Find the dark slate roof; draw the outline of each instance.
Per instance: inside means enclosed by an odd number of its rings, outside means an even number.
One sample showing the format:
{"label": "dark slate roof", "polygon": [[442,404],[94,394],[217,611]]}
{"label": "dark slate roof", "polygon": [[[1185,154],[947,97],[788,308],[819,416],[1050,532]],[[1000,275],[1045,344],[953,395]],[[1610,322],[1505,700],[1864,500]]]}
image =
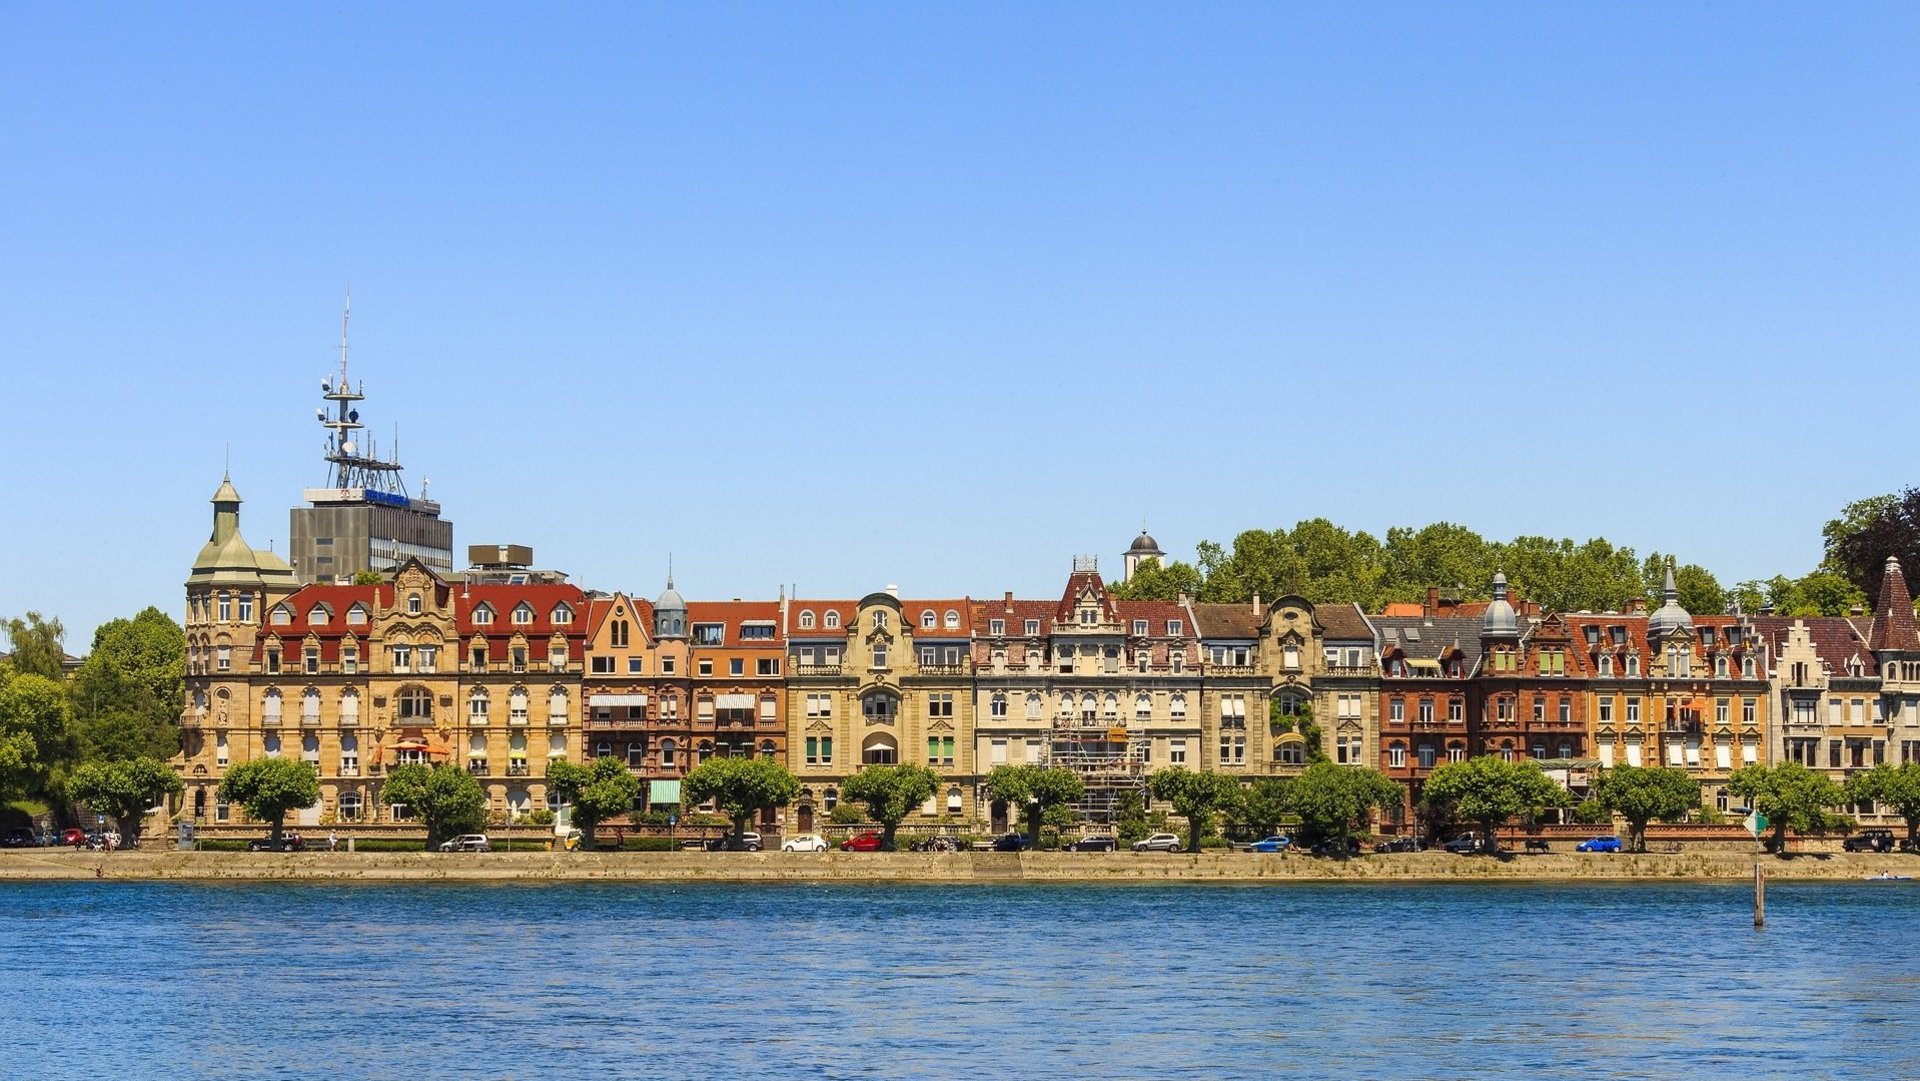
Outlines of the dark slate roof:
{"label": "dark slate roof", "polygon": [[1398,617],[1376,616],[1371,620],[1380,633],[1379,645],[1383,653],[1397,645],[1409,659],[1437,660],[1447,651],[1457,646],[1471,670],[1481,654],[1480,643],[1482,620],[1476,617]]}
{"label": "dark slate roof", "polygon": [[1887,563],[1869,636],[1872,650],[1920,651],[1920,631],[1916,627],[1912,598],[1897,559],[1890,558]]}

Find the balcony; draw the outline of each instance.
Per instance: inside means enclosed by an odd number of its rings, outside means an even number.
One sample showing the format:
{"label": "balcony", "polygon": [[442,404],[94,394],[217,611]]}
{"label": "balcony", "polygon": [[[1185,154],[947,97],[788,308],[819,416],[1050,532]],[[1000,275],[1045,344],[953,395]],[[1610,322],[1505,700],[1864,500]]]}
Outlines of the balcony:
{"label": "balcony", "polygon": [[1341,665],[1327,664],[1321,670],[1322,675],[1333,677],[1371,677],[1377,674],[1375,670],[1371,665]]}
{"label": "balcony", "polygon": [[360,772],[357,765],[343,765],[338,769],[338,776],[343,778],[358,777]]}
{"label": "balcony", "polygon": [[924,676],[964,676],[968,674],[971,667],[965,663],[929,663],[923,662],[917,666],[918,674]]}
{"label": "balcony", "polygon": [[843,667],[840,663],[822,664],[797,663],[792,667],[793,674],[797,676],[838,676],[842,674]]}
{"label": "balcony", "polygon": [[530,772],[528,762],[524,760],[510,760],[505,774],[510,777],[522,777],[529,776]]}
{"label": "balcony", "polygon": [[472,774],[484,776],[488,773],[488,761],[482,757],[478,759],[469,759],[466,766],[467,771]]}
{"label": "balcony", "polygon": [[[1204,675],[1215,678],[1248,678],[1255,677],[1260,674],[1259,669],[1253,665],[1238,665],[1207,663],[1203,669]],[[1299,671],[1296,666],[1289,671]]]}

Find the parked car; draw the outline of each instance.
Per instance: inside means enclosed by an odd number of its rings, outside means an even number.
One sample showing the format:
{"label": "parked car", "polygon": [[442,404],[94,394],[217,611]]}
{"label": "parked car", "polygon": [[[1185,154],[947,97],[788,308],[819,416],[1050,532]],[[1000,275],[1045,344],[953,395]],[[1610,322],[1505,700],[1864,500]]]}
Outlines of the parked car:
{"label": "parked car", "polygon": [[35,832],[29,827],[20,826],[11,828],[0,839],[0,847],[13,848],[36,847],[39,842]]}
{"label": "parked car", "polygon": [[1402,836],[1393,838],[1375,845],[1373,850],[1378,853],[1421,852],[1424,847],[1418,838],[1411,836]]}
{"label": "parked car", "polygon": [[466,834],[443,842],[439,846],[440,852],[490,852],[489,838],[484,834]]}
{"label": "parked car", "polygon": [[1864,830],[1843,840],[1843,850],[1851,852],[1890,852],[1895,846],[1895,839],[1891,830],[1876,828]]}
{"label": "parked car", "polygon": [[62,846],[68,846],[77,848],[85,846],[89,840],[88,831],[77,827],[68,827],[62,833],[60,842]]}
{"label": "parked car", "polygon": [[[763,843],[760,833],[748,831],[742,834],[737,850],[757,852],[763,850]],[[709,839],[705,846],[708,851],[721,851],[732,850],[733,840],[731,832],[718,838]]]}
{"label": "parked car", "polygon": [[1111,852],[1117,850],[1118,840],[1114,834],[1089,834],[1081,837],[1064,847],[1068,850],[1073,851]]}
{"label": "parked car", "polygon": [[1255,841],[1246,846],[1246,851],[1260,853],[1278,853],[1286,851],[1292,847],[1292,840],[1291,836],[1275,834]]}
{"label": "parked car", "polygon": [[842,842],[840,847],[844,851],[858,852],[863,851],[887,851],[891,847],[885,844],[882,833],[875,831],[868,831],[848,838]]}
{"label": "parked car", "polygon": [[1350,836],[1343,840],[1334,838],[1326,838],[1316,842],[1311,849],[1311,854],[1317,856],[1330,856],[1341,855],[1343,848],[1346,855],[1358,855],[1362,849],[1358,840]]}
{"label": "parked car", "polygon": [[992,846],[994,851],[1007,852],[1019,852],[1031,847],[1031,842],[1026,835],[1016,832],[1010,832],[995,839]]}
{"label": "parked car", "polygon": [[1183,844],[1178,835],[1170,833],[1155,833],[1144,839],[1136,842],[1131,846],[1135,852],[1152,851],[1181,852]]}
{"label": "parked car", "polygon": [[831,847],[823,836],[810,833],[797,835],[784,841],[781,847],[781,852],[822,852],[829,851]]}
{"label": "parked car", "polygon": [[1490,853],[1498,854],[1499,849],[1496,841],[1489,841],[1478,834],[1469,832],[1461,834],[1446,842],[1444,847],[1447,852],[1459,854]]}
{"label": "parked car", "polygon": [[1622,844],[1618,836],[1598,836],[1579,843],[1575,846],[1576,852],[1617,853],[1622,851]]}
{"label": "parked car", "polygon": [[918,838],[910,844],[910,850],[917,852],[954,852],[960,850],[959,842],[953,837],[945,835]]}
{"label": "parked car", "polygon": [[297,834],[289,833],[278,838],[268,837],[249,840],[246,847],[249,852],[292,852],[303,851],[305,847],[304,840]]}

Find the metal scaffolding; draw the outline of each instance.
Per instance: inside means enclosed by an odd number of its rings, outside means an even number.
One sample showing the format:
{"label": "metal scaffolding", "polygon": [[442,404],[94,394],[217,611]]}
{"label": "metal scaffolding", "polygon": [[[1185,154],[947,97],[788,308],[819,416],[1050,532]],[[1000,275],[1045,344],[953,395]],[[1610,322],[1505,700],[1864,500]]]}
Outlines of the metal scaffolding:
{"label": "metal scaffolding", "polygon": [[1125,727],[1111,722],[1064,718],[1055,722],[1047,752],[1046,765],[1069,769],[1081,778],[1085,787],[1083,798],[1071,807],[1087,821],[1112,822],[1123,793],[1136,792],[1144,807],[1147,795],[1147,743],[1142,739],[1133,739]]}

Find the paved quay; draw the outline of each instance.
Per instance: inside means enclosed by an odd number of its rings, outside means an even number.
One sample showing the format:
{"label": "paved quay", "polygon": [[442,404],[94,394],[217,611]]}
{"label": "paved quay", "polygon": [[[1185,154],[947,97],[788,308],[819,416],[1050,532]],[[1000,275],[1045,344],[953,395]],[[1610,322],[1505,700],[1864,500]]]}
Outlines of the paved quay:
{"label": "paved quay", "polygon": [[0,851],[0,881],[97,879],[138,880],[485,881],[596,880],[686,882],[1108,882],[1119,883],[1327,881],[1350,882],[1693,880],[1750,880],[1757,859],[1773,881],[1844,881],[1882,874],[1920,876],[1920,857],[1902,854],[1805,854],[1786,859],[1727,851],[1632,855],[1554,853],[1492,858],[1429,853],[1364,856],[1345,861],[1289,854],[983,853],[491,853],[479,854],[314,852],[295,854],[160,851],[103,853],[44,849]]}

